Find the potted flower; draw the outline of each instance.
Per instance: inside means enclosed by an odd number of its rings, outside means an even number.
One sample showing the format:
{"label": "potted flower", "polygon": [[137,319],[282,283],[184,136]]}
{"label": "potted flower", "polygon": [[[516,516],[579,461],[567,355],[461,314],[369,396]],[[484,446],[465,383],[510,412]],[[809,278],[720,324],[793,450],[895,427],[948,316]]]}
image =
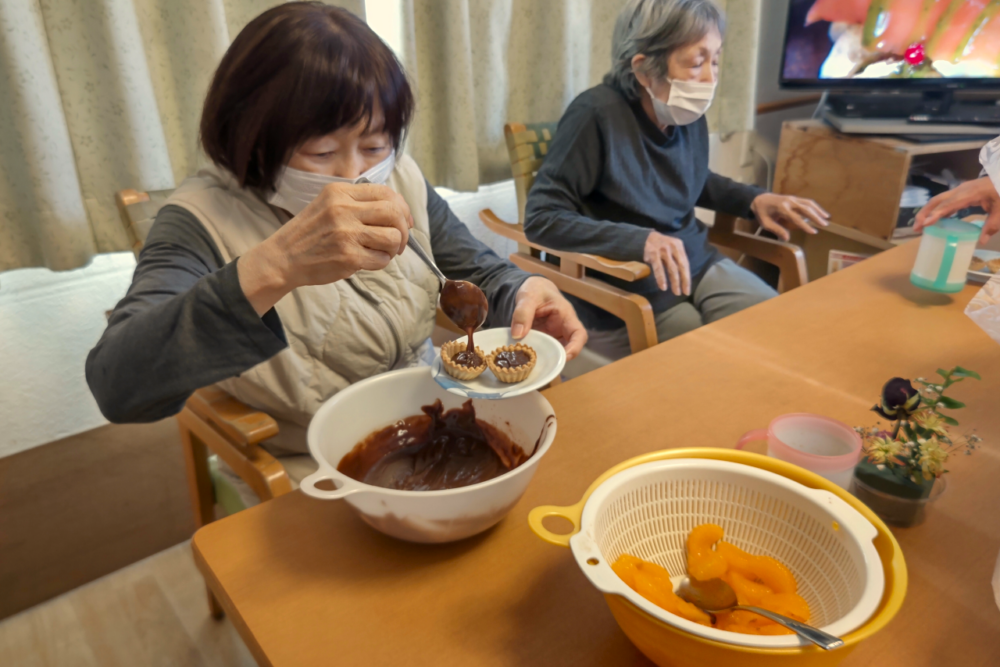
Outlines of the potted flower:
{"label": "potted flower", "polygon": [[957,366],[949,371],[938,369],[941,381],[932,381],[917,377],[918,390],[905,378],[893,378],[884,385],[879,403],[872,410],[892,423],[887,430],[879,426],[856,428],[863,440],[862,459],[855,468],[852,492],[888,523],[903,526],[912,526],[923,522],[927,503],[942,492],[944,481],[939,479],[947,471],[944,466],[950,454],[960,450],[969,454],[982,442],[978,435],[951,436],[950,429],[958,425],[957,420],[941,411],[959,409],[966,405],[946,395],[950,387],[968,378],[980,379],[979,374]]}

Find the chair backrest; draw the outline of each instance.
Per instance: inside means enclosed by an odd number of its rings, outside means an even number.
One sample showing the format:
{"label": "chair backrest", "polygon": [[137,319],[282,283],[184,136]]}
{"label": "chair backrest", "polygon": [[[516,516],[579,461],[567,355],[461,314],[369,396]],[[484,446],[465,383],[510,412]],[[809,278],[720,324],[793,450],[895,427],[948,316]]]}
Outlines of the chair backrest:
{"label": "chair backrest", "polygon": [[557,123],[537,123],[533,124],[509,123],[505,126],[505,135],[518,204],[519,223],[524,223],[527,196],[540,166],[548,151],[548,146],[552,139],[557,127]]}
{"label": "chair backrest", "polygon": [[168,198],[174,190],[166,190],[143,192],[130,189],[120,191],[115,194],[115,199],[122,223],[129,238],[134,254],[138,256],[158,212]]}

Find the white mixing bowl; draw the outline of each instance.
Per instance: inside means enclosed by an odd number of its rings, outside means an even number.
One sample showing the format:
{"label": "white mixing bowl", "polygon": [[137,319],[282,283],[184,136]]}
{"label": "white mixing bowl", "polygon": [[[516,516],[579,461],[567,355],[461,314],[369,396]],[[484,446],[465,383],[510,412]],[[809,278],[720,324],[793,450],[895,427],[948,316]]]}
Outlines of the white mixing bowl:
{"label": "white mixing bowl", "polygon": [[[306,494],[319,499],[345,499],[364,521],[381,532],[408,541],[434,543],[454,541],[477,534],[498,523],[521,497],[534,474],[540,460],[548,450],[556,434],[555,414],[549,403],[538,391],[505,400],[472,400],[477,417],[502,431],[527,452],[536,451],[524,464],[494,479],[465,487],[436,491],[407,491],[386,489],[359,482],[337,471],[337,466],[344,455],[370,434],[407,417],[421,414],[421,407],[440,399],[446,410],[459,407],[467,400],[443,390],[432,378],[430,367],[396,370],[359,382],[338,393],[320,407],[310,424],[307,435],[310,451],[320,468],[301,482],[301,488]],[[331,480],[335,490],[325,490],[315,486],[323,480]]]}

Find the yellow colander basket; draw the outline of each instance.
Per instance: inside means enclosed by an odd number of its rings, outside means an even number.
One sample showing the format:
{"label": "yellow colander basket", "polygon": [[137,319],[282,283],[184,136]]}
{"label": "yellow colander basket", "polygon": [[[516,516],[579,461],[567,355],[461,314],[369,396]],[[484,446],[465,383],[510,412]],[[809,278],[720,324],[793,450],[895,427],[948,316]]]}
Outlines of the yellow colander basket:
{"label": "yellow colander basket", "polygon": [[[884,524],[858,500],[824,478],[786,462],[746,452],[706,448],[670,450],[648,454],[623,462],[597,478],[578,503],[568,507],[541,506],[530,511],[529,522],[534,532],[546,541],[571,548],[582,571],[605,598],[622,630],[644,654],[660,666],[730,665],[734,666],[837,665],[864,639],[883,627],[897,613],[906,591],[906,570],[900,548]],[[664,565],[674,576],[685,573],[684,542],[691,528],[708,521],[723,526],[727,540],[753,553],[772,555],[790,567],[812,612],[811,623],[843,638],[845,646],[828,652],[793,636],[766,637],[731,633],[691,623],[650,603],[625,585],[609,567],[624,552]],[[575,526],[572,532],[561,535],[547,530],[541,523],[548,516],[562,516]]]}

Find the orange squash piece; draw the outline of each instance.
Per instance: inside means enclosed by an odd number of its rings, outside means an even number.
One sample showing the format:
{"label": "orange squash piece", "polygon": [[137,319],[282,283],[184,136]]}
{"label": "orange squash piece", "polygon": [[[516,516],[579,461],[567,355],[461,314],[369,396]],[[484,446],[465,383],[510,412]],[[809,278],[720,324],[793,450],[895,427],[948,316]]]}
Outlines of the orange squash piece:
{"label": "orange squash piece", "polygon": [[690,532],[687,541],[687,559],[689,576],[702,581],[722,577],[727,569],[727,564],[723,556],[711,548],[721,540],[724,534],[722,527],[714,524],[704,524],[696,527]]}
{"label": "orange squash piece", "polygon": [[765,596],[773,594],[772,590],[763,584],[748,579],[737,571],[734,570],[727,573],[723,578],[733,589],[736,594],[738,603],[742,605],[760,606],[760,602]]}
{"label": "orange squash piece", "polygon": [[719,542],[715,547],[715,551],[721,556],[726,559],[726,563],[730,570],[736,570],[745,577],[749,576],[750,568],[750,562],[753,557],[749,554],[738,547],[727,542]]}
{"label": "orange squash piece", "polygon": [[614,572],[631,588],[635,589],[635,573],[643,561],[627,553],[621,555],[611,567]]}
{"label": "orange squash piece", "polygon": [[[723,578],[734,590],[739,604],[760,607],[805,622],[809,621],[810,611],[805,600],[797,594],[797,583],[790,569],[772,557],[752,555],[723,540],[723,528],[714,524],[703,524],[692,530],[687,539],[688,575],[695,579]],[[740,610],[716,614],[714,627],[710,615],[674,594],[669,572],[664,567],[623,553],[612,566],[613,571],[630,587],[651,602],[669,612],[695,622],[727,631],[761,635],[775,635],[792,634],[790,630],[756,613]]]}
{"label": "orange squash piece", "polygon": [[678,602],[677,615],[693,622],[708,626],[711,626],[711,616],[699,608],[675,595]]}
{"label": "orange squash piece", "polygon": [[745,577],[753,579],[751,571],[751,563],[753,556],[739,548],[727,542],[721,541],[716,545],[716,550],[727,562],[727,566],[730,571],[734,570],[739,572]]}
{"label": "orange squash piece", "polygon": [[797,582],[788,568],[774,558],[767,556],[754,556],[729,543],[720,541],[716,547],[716,551],[725,559],[730,570],[735,570],[748,579],[762,583],[776,593],[795,593],[797,589]]}
{"label": "orange squash piece", "polygon": [[797,590],[797,582],[788,568],[774,558],[767,556],[755,556],[752,565],[752,571],[757,579],[773,590],[777,594],[794,594]]}
{"label": "orange squash piece", "polygon": [[711,625],[711,618],[708,614],[678,597],[673,591],[673,587],[668,571],[660,565],[639,559],[628,554],[623,554],[612,566],[613,571],[631,588],[651,602],[669,612],[691,621],[705,625]]}
{"label": "orange squash piece", "polygon": [[661,582],[660,583],[654,575],[640,572],[636,574],[634,590],[642,596],[654,604],[676,615],[678,608],[676,597],[673,592],[665,589]]}

